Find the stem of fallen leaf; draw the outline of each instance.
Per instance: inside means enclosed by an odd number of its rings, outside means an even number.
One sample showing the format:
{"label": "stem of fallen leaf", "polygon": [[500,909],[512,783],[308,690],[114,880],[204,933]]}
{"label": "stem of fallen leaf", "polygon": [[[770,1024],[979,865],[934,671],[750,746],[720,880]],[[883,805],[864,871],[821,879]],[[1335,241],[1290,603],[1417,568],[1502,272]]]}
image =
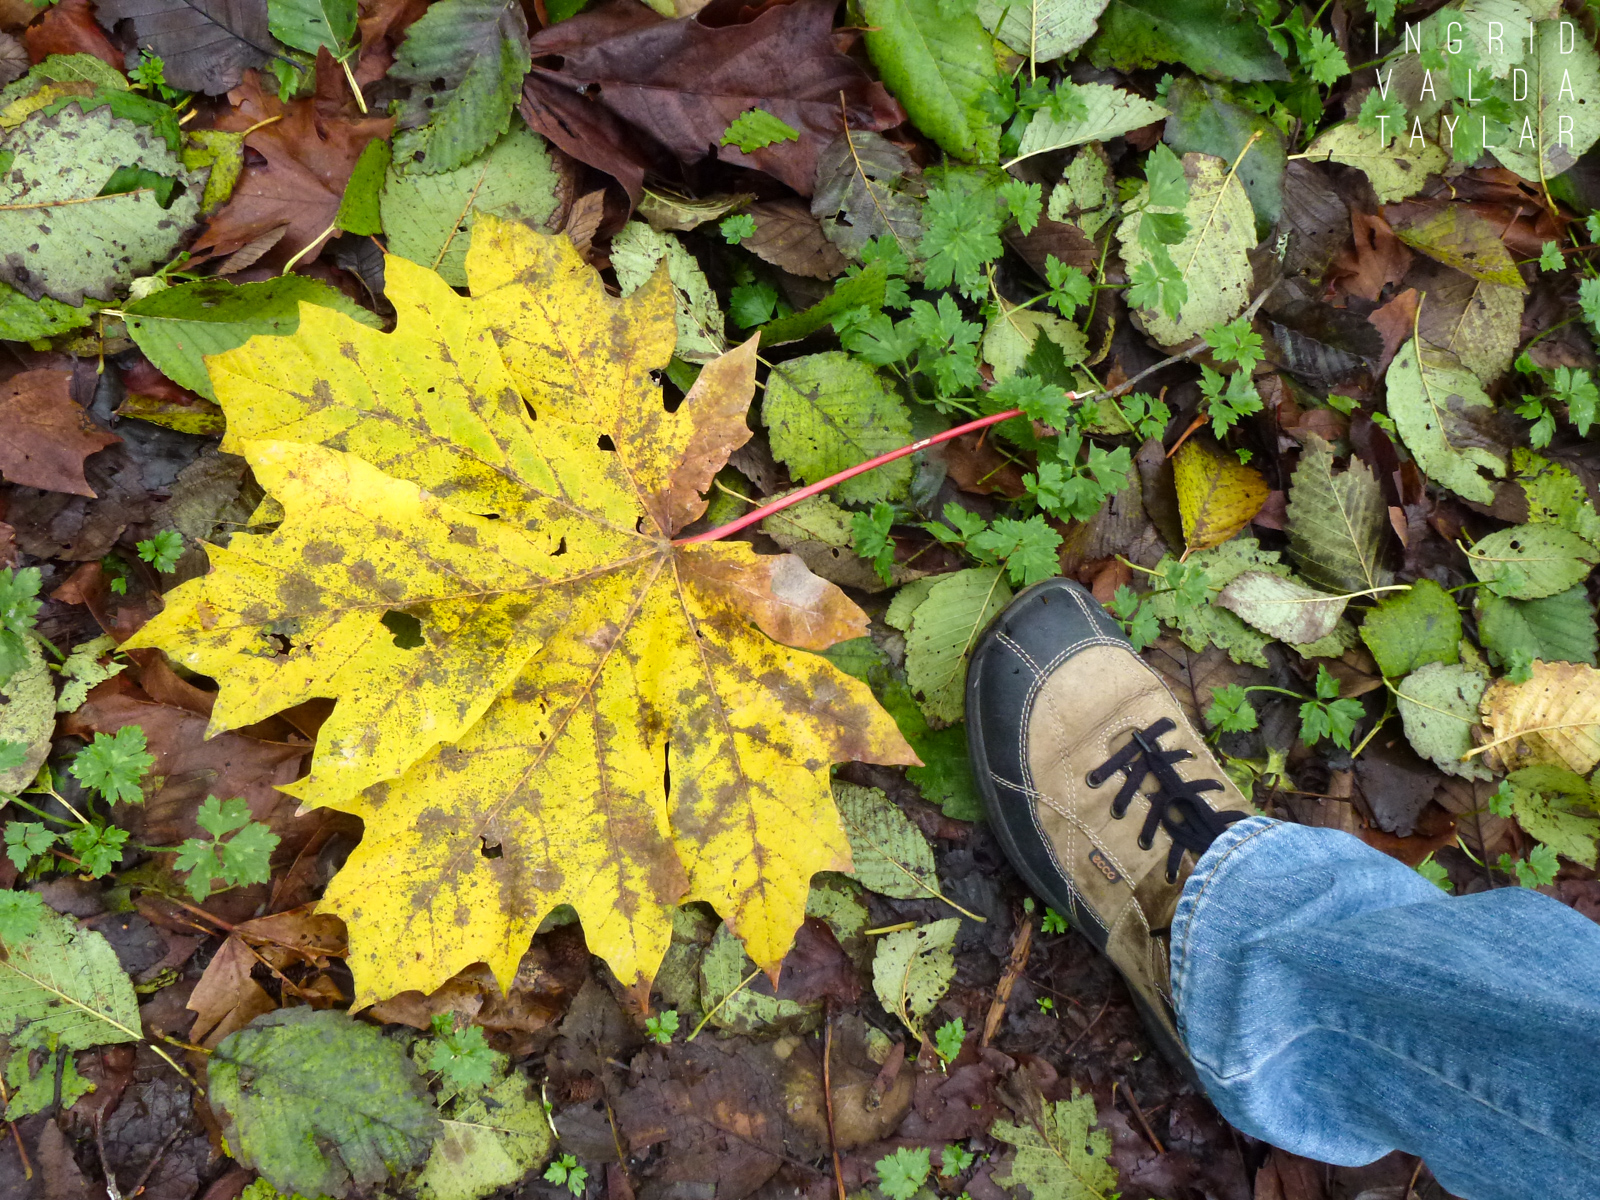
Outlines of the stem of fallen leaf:
{"label": "stem of fallen leaf", "polygon": [[874,936],[903,931],[915,928],[916,923],[912,921],[904,921],[896,924],[868,929],[862,931],[862,936]]}
{"label": "stem of fallen leaf", "polygon": [[[17,1148],[19,1159],[23,1167],[26,1180],[31,1180],[33,1176],[31,1164],[28,1158],[19,1132],[14,1121],[8,1123]],[[0,1078],[0,1106],[8,1106],[10,1097],[3,1080]]]}
{"label": "stem of fallen leaf", "polygon": [[1539,726],[1519,730],[1474,748],[1462,756],[1462,762],[1498,746],[1535,733],[1568,729],[1595,729],[1597,722],[1590,722],[1563,723]]}
{"label": "stem of fallen leaf", "polygon": [[287,261],[280,275],[288,275],[301,259],[318,247],[327,237],[338,229],[337,221],[335,221]]}
{"label": "stem of fallen leaf", "polygon": [[693,1041],[715,1014],[735,995],[741,991],[761,973],[759,966],[748,975],[736,986],[720,999],[705,1015],[685,1040]]}
{"label": "stem of fallen leaf", "polygon": [[917,887],[943,902],[963,915],[979,923],[986,923],[986,919],[964,908],[948,898],[936,887],[929,884],[898,861],[891,855],[863,829],[855,825],[850,825],[851,831],[873,848],[886,861],[907,877]]}
{"label": "stem of fallen leaf", "polygon": [[349,54],[338,60],[342,68],[361,113],[365,115],[369,112],[361,88],[356,80],[350,65]]}
{"label": "stem of fallen leaf", "polygon": [[822,1082],[824,1090],[825,1108],[832,1164],[838,1193],[838,1200],[846,1200],[847,1195],[842,1173],[842,1167],[837,1147],[831,1088],[831,1049],[833,1037],[833,1017],[831,1011],[827,1017],[825,1029]]}

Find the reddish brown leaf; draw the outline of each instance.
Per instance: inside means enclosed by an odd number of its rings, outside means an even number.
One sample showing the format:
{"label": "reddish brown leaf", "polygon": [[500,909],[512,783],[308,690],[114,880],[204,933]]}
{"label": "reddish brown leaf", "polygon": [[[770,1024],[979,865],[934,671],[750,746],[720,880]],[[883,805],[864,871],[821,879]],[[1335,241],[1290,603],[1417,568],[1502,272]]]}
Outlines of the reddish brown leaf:
{"label": "reddish brown leaf", "polygon": [[286,224],[288,230],[270,247],[271,261],[281,264],[310,245],[317,244],[301,261],[313,261],[322,250],[354,165],[368,142],[388,135],[393,124],[389,117],[358,115],[342,72],[324,50],[319,57],[316,95],[283,106],[272,92],[263,92],[259,75],[248,71],[241,85],[228,94],[236,107],[216,122],[219,129],[239,132],[277,116],[283,119],[257,129],[245,139],[245,146],[266,160],[261,165],[248,162],[230,200],[214,217],[193,248],[197,256],[215,258],[228,256]]}
{"label": "reddish brown leaf", "polygon": [[208,965],[185,1006],[197,1014],[188,1039],[210,1049],[258,1016],[276,1009],[277,1005],[266,991],[250,977],[258,959],[239,937],[230,935]]}
{"label": "reddish brown leaf", "polygon": [[845,257],[824,235],[820,221],[812,215],[806,205],[796,200],[788,199],[755,204],[749,211],[756,224],[756,234],[745,238],[741,244],[763,260],[794,274],[817,279],[832,279],[843,273],[847,264]]}
{"label": "reddish brown leaf", "polygon": [[13,376],[0,384],[0,473],[11,482],[35,488],[93,498],[97,495],[84,476],[84,460],[92,454],[122,439],[98,427],[71,397],[71,371],[33,370]]}
{"label": "reddish brown leaf", "polygon": [[1345,250],[1334,262],[1335,288],[1376,303],[1385,284],[1400,283],[1412,259],[1411,251],[1396,237],[1383,217],[1351,209],[1351,220],[1355,246]]}
{"label": "reddish brown leaf", "polygon": [[[712,28],[693,17],[668,21],[634,4],[614,3],[547,28],[532,39],[534,59],[562,58],[560,70],[536,65],[525,93],[524,116],[572,156],[613,174],[581,145],[569,144],[578,131],[575,92],[586,88],[603,109],[639,128],[688,164],[701,160],[713,147],[721,160],[770,174],[803,195],[811,194],[818,153],[841,131],[846,110],[852,128],[882,131],[905,119],[897,103],[854,60],[836,51],[832,37],[834,0],[799,0],[766,10],[749,23]],[[719,142],[729,123],[758,106],[796,128],[800,137],[747,153]],[[574,128],[559,138],[546,127],[553,117],[574,122]],[[543,104],[548,113],[529,115],[529,100]],[[592,119],[582,124],[594,132],[598,123]]]}
{"label": "reddish brown leaf", "polygon": [[1409,288],[1394,297],[1391,301],[1369,314],[1368,320],[1379,332],[1383,339],[1383,354],[1375,369],[1376,374],[1383,375],[1401,344],[1413,336],[1419,300],[1417,289]]}
{"label": "reddish brown leaf", "polygon": [[358,25],[360,48],[359,62],[354,71],[357,82],[364,87],[383,78],[394,59],[394,51],[403,40],[408,27],[426,11],[429,0],[362,0]]}
{"label": "reddish brown leaf", "polygon": [[1041,279],[1045,279],[1047,258],[1052,255],[1065,265],[1074,266],[1090,274],[1094,272],[1098,255],[1093,242],[1075,225],[1041,218],[1027,236],[1014,229],[1006,238],[1007,243],[1023,258]]}
{"label": "reddish brown leaf", "polygon": [[999,494],[1009,499],[1017,499],[1027,493],[1022,481],[1023,470],[1013,461],[998,452],[981,431],[952,438],[943,448],[947,472],[951,480],[962,490],[984,495]]}
{"label": "reddish brown leaf", "polygon": [[124,55],[111,42],[95,20],[88,0],[60,0],[24,32],[23,37],[31,60],[36,63],[53,54],[85,53],[95,56],[120,71],[124,66]]}

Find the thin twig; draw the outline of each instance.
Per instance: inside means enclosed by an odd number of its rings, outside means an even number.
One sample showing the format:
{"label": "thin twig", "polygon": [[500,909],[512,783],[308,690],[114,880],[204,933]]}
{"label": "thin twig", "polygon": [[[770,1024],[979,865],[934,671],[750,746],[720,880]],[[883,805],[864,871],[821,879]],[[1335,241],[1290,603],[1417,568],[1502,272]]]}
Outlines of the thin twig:
{"label": "thin twig", "polygon": [[837,1146],[831,1087],[831,1048],[833,1037],[833,1015],[829,1013],[825,1028],[822,1083],[824,1088],[825,1112],[833,1171],[838,1193],[838,1200],[847,1200],[847,1193],[843,1178],[841,1161]]}
{"label": "thin twig", "polygon": [[127,1200],[132,1200],[142,1194],[148,1180],[167,1152],[183,1131],[182,1125],[174,1129],[145,1168],[131,1190],[127,1194]]}
{"label": "thin twig", "polygon": [[[31,1180],[33,1176],[33,1171],[18,1130],[15,1121],[8,1121],[16,1145],[19,1158],[24,1170],[26,1180]],[[8,1106],[10,1097],[3,1080],[0,1078],[0,1107]]]}
{"label": "thin twig", "polygon": [[[1145,1135],[1159,1155],[1164,1155],[1166,1151],[1162,1143],[1154,1132],[1131,1090],[1125,1082],[1117,1081],[1121,1083],[1121,1090]],[[1114,1094],[1118,1083],[1114,1083],[1113,1092]]]}

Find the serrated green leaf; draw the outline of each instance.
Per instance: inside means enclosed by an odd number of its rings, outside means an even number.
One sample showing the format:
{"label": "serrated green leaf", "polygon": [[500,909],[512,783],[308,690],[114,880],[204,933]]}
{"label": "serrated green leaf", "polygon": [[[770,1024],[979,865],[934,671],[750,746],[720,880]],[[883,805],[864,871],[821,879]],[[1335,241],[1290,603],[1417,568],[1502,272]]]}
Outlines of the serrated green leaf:
{"label": "serrated green leaf", "polygon": [[978,0],[977,15],[984,26],[1015,52],[1042,63],[1062,57],[1084,44],[1096,31],[1098,18],[1109,0]]}
{"label": "serrated green leaf", "polygon": [[1536,765],[1512,772],[1508,777],[1512,790],[1512,814],[1528,835],[1581,865],[1592,868],[1596,865],[1597,853],[1596,839],[1600,837],[1600,816],[1572,811],[1571,804],[1576,803],[1592,809],[1595,801],[1589,785],[1581,775],[1549,765]]}
{"label": "serrated green leaf", "polygon": [[1000,568],[984,567],[964,570],[939,578],[929,588],[926,598],[916,607],[906,639],[906,668],[908,681],[929,720],[951,725],[963,717],[967,661],[979,635],[1011,599],[1012,593]]}
{"label": "serrated green leaf", "polygon": [[[890,393],[870,367],[844,353],[835,351],[801,357],[777,365],[768,375],[761,416],[769,431],[772,451],[799,478],[810,484],[911,441],[911,420],[903,402]],[[899,499],[907,493],[913,469],[909,459],[901,459],[847,481],[834,489],[842,502],[867,503]]]}
{"label": "serrated green leaf", "polygon": [[1407,739],[1417,753],[1447,773],[1468,779],[1491,779],[1493,775],[1478,757],[1463,760],[1463,756],[1473,749],[1472,726],[1479,721],[1479,705],[1488,682],[1483,675],[1461,664],[1429,663],[1403,679],[1397,687],[1397,703]]}
{"label": "serrated green leaf", "polygon": [[370,327],[381,328],[382,320],[327,285],[304,276],[292,275],[236,286],[222,279],[207,279],[159,291],[127,306],[125,321],[129,335],[156,367],[173,381],[213,401],[216,396],[203,358],[241,346],[255,335],[288,336],[299,328],[301,302],[332,308]]}
{"label": "serrated green leaf", "polygon": [[[464,167],[507,131],[531,58],[526,19],[520,5],[510,0],[438,0],[410,27],[387,77],[413,86],[411,94],[402,106],[394,158],[408,170],[435,173]],[[436,80],[444,85],[435,91]]]}
{"label": "serrated green leaf", "polygon": [[415,1185],[420,1200],[478,1200],[515,1183],[548,1162],[554,1143],[541,1097],[522,1074],[514,1072],[481,1096],[458,1107],[450,1117],[441,1121],[442,1131]]}
{"label": "serrated green leaf", "polygon": [[1364,620],[1359,632],[1385,677],[1391,679],[1410,674],[1428,663],[1454,664],[1459,661],[1459,647],[1462,631],[1460,612],[1453,597],[1431,579],[1419,579],[1409,591],[1386,596]]}
{"label": "serrated green leaf", "polygon": [[326,47],[336,56],[349,45],[356,31],[357,15],[357,0],[267,0],[269,29],[273,36],[292,48],[314,56],[320,48]]}
{"label": "serrated green leaf", "polygon": [[867,308],[875,313],[883,307],[888,275],[887,264],[880,260],[870,263],[855,274],[839,280],[827,296],[804,310],[772,321],[762,328],[760,345],[764,348],[802,339],[830,324],[838,315],[857,308]]}
{"label": "serrated green leaf", "polygon": [[220,1042],[208,1063],[208,1100],[220,1119],[235,1159],[258,1172],[280,1190],[310,1195],[346,1196],[352,1185],[369,1190],[422,1163],[441,1128],[421,1078],[399,1044],[339,1011],[300,1007],[270,1012]]}
{"label": "serrated green leaf", "polygon": [[1493,502],[1494,487],[1480,471],[1497,478],[1506,474],[1506,460],[1492,445],[1492,439],[1474,424],[1474,419],[1487,417],[1492,405],[1475,376],[1453,355],[1412,339],[1403,344],[1386,372],[1387,407],[1401,437],[1424,473],[1433,481],[1470,500],[1485,504]]}
{"label": "serrated green leaf", "polygon": [[1085,111],[1081,116],[1064,118],[1047,107],[1035,114],[1022,134],[1017,155],[1008,166],[1032,156],[1095,141],[1104,141],[1168,117],[1166,109],[1133,93],[1104,84],[1087,83],[1074,86],[1073,95],[1083,101]]}
{"label": "serrated green leaf", "polygon": [[475,217],[480,212],[542,228],[557,208],[558,176],[543,137],[520,125],[502,138],[485,155],[457,169],[425,174],[389,167],[384,177],[379,209],[389,251],[434,270],[452,286],[466,287],[465,259]]}
{"label": "serrated green leaf", "polygon": [[1553,595],[1581,583],[1600,560],[1600,550],[1584,539],[1556,525],[1528,524],[1494,532],[1482,538],[1466,550],[1474,574],[1498,595],[1515,599],[1532,600]]}
{"label": "serrated green leaf", "polygon": [[897,1015],[914,1035],[920,1035],[923,1018],[930,1012],[953,980],[955,971],[953,948],[960,925],[960,918],[949,918],[911,929],[888,934],[878,942],[873,961],[873,989],[886,1010]]}
{"label": "serrated green leaf", "polygon": [[1495,665],[1504,667],[1513,661],[1561,661],[1596,665],[1597,629],[1594,609],[1583,586],[1579,586],[1536,600],[1522,601],[1503,598],[1484,589],[1476,598],[1479,640]]}
{"label": "serrated green leaf", "polygon": [[1394,575],[1381,562],[1388,515],[1380,489],[1368,466],[1354,457],[1345,473],[1335,474],[1332,446],[1314,435],[1309,435],[1289,489],[1287,511],[1291,558],[1307,581],[1337,593],[1363,591],[1389,585]]}
{"label": "serrated green leaf", "polygon": [[[1155,618],[1174,629],[1186,646],[1198,653],[1213,645],[1224,650],[1236,663],[1266,667],[1268,663],[1264,651],[1273,639],[1248,625],[1236,615],[1212,603],[1196,604],[1182,603],[1172,591],[1158,587],[1147,594],[1143,603]],[[1278,552],[1262,550],[1255,538],[1235,538],[1213,549],[1190,554],[1186,560],[1205,574],[1211,598],[1244,571],[1257,570],[1288,577],[1290,570],[1279,562]],[[1156,566],[1158,573],[1177,561],[1167,555]]]}
{"label": "serrated green leaf", "polygon": [[1554,524],[1600,546],[1600,519],[1583,483],[1570,469],[1523,448],[1516,448],[1512,456],[1514,476],[1528,498],[1528,522]]}
{"label": "serrated green leaf", "polygon": [[757,984],[760,977],[755,966],[745,953],[741,941],[729,931],[725,923],[719,926],[701,961],[700,976],[700,1006],[709,1016],[710,1023],[733,1032],[747,1034],[778,1031],[798,1031],[815,1024],[816,1007],[773,995],[769,984],[763,989]]}
{"label": "serrated green leaf", "polygon": [[[1367,176],[1380,202],[1391,203],[1408,198],[1422,188],[1430,175],[1442,172],[1450,163],[1449,152],[1426,140],[1420,149],[1413,150],[1404,139],[1395,137],[1401,132],[1398,121],[1387,127],[1388,139],[1381,136],[1378,129],[1365,129],[1353,122],[1344,122],[1326,130],[1315,138],[1305,152],[1307,159],[1336,162],[1357,168]],[[1520,292],[1521,282],[1520,277],[1510,285]]]}
{"label": "serrated green leaf", "polygon": [[746,153],[785,141],[799,141],[799,132],[771,113],[759,108],[754,108],[742,114],[730,123],[720,139],[722,146],[735,145],[742,151]]}
{"label": "serrated green leaf", "polygon": [[141,1037],[137,997],[110,944],[98,932],[78,928],[72,919],[43,908],[31,934],[6,941],[6,956],[0,959],[0,1033],[10,1038],[13,1049],[42,1048],[52,1039],[62,1050],[79,1050],[101,1045],[137,1042]]}
{"label": "serrated green leaf", "polygon": [[65,662],[59,668],[60,674],[66,681],[57,700],[56,711],[60,713],[74,712],[83,703],[90,688],[118,674],[125,669],[125,664],[115,662],[102,664],[97,660],[117,647],[113,637],[106,635],[75,646]]}
{"label": "serrated green leaf", "polygon": [[1100,18],[1100,31],[1084,51],[1096,68],[1114,67],[1124,72],[1181,61],[1197,73],[1214,79],[1246,82],[1289,79],[1288,68],[1255,19],[1247,19],[1226,0],[1112,0]]}
{"label": "serrated green leaf", "polygon": [[998,84],[997,66],[990,37],[971,11],[950,11],[936,0],[862,0],[866,50],[891,94],[902,104],[914,125],[952,156],[970,162],[997,162],[1000,125],[982,101]]}
{"label": "serrated green leaf", "polygon": [[[1512,100],[1513,118],[1504,138],[1496,140],[1494,127],[1490,128],[1490,150],[1506,167],[1531,181],[1547,180],[1568,171],[1600,138],[1600,108],[1594,101],[1600,93],[1600,59],[1590,38],[1579,27],[1566,53],[1561,46],[1563,21],[1541,21],[1535,28],[1535,46],[1523,63],[1527,73],[1523,101]],[[1571,22],[1565,22],[1569,35],[1573,33]]]}
{"label": "serrated green leaf", "polygon": [[674,233],[658,231],[641,221],[629,221],[612,241],[611,258],[623,296],[629,296],[646,282],[664,260],[675,294],[678,337],[675,356],[687,362],[704,364],[724,353],[727,347],[723,333],[724,321],[717,299],[701,268]]}
{"label": "serrated green leaf", "polygon": [[1109,1133],[1096,1127],[1097,1113],[1093,1096],[1082,1095],[1074,1084],[1071,1099],[1042,1104],[1042,1128],[998,1120],[989,1131],[994,1138],[1018,1148],[1016,1158],[1008,1174],[995,1180],[1005,1187],[1025,1186],[1033,1200],[1115,1200],[1118,1177],[1115,1167],[1108,1160],[1112,1145]]}
{"label": "serrated green leaf", "polygon": [[1245,571],[1231,580],[1216,597],[1214,603],[1276,639],[1292,643],[1314,643],[1332,634],[1347,604],[1346,600],[1332,598],[1292,578],[1266,571]]}
{"label": "serrated green leaf", "polygon": [[244,162],[244,131],[233,132],[211,129],[188,132],[181,153],[182,164],[191,171],[210,168],[201,200],[201,215],[210,215],[228,200],[242,173]]}
{"label": "serrated green leaf", "polygon": [[881,790],[834,782],[833,794],[851,844],[853,869],[847,874],[869,890],[882,895],[903,899],[922,898],[940,895],[933,853],[921,832]]}

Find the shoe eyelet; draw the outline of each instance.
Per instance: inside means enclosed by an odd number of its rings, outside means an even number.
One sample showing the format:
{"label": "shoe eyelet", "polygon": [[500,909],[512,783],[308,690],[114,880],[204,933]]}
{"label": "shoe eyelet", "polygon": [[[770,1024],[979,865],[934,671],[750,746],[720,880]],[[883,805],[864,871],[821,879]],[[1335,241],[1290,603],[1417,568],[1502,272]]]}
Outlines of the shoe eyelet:
{"label": "shoe eyelet", "polygon": [[1149,838],[1141,837],[1137,843],[1140,850],[1145,851],[1150,851],[1153,847],[1153,837]]}

